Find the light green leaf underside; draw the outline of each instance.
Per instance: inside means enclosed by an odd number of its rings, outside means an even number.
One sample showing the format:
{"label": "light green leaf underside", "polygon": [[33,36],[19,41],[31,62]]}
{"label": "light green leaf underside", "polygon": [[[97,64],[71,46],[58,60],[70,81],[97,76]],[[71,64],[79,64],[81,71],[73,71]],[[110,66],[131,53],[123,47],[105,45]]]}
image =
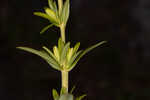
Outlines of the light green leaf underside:
{"label": "light green leaf underside", "polygon": [[52,56],[51,58],[47,52],[43,51],[36,50],[31,48],[25,47],[17,47],[17,49],[23,50],[34,54],[39,56],[45,60],[52,68],[59,70],[61,70],[60,66],[59,65],[55,60],[54,58],[53,60]]}

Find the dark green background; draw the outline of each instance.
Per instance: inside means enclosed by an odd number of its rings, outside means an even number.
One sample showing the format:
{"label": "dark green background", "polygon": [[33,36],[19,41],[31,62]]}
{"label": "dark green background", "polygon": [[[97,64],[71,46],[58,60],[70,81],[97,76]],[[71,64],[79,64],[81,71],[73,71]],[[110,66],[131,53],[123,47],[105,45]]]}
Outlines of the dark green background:
{"label": "dark green background", "polygon": [[[109,42],[94,50],[84,57],[70,74],[70,88],[76,86],[75,94],[78,95],[86,93],[87,95],[86,100],[150,100],[150,27],[150,2],[147,0],[71,0],[71,14],[67,28],[66,36],[68,41],[71,41],[73,46],[77,41],[81,41],[81,50],[100,41],[105,40]],[[0,100],[48,100],[48,99],[52,100],[51,95],[51,89],[53,88],[60,89],[60,73],[50,68],[45,61],[34,55],[21,51],[15,49],[16,46],[26,46],[39,49],[44,45],[50,48],[57,43],[57,40],[60,35],[58,29],[56,28],[49,29],[45,34],[41,35],[39,33],[42,28],[46,25],[49,24],[47,20],[32,15],[34,11],[43,11],[42,8],[47,5],[47,0],[1,0],[0,3]]]}

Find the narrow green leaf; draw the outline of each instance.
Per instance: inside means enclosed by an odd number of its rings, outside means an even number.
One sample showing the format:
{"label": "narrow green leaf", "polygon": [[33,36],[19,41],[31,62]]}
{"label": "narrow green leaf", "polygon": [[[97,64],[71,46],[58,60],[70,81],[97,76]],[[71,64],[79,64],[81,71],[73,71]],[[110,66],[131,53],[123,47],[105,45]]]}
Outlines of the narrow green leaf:
{"label": "narrow green leaf", "polygon": [[105,41],[101,41],[103,42],[100,42],[86,49],[81,53],[80,54],[71,66],[70,68],[72,68],[70,69],[74,68],[78,61],[87,53],[93,49],[107,42]]}
{"label": "narrow green leaf", "polygon": [[34,12],[33,14],[40,17],[50,20],[49,16],[47,14],[40,12]]}
{"label": "narrow green leaf", "polygon": [[57,10],[58,9],[55,1],[54,0],[53,5],[56,12]]}
{"label": "narrow green leaf", "polygon": [[86,95],[85,93],[84,95],[77,97],[76,100],[82,100]]}
{"label": "narrow green leaf", "polygon": [[52,22],[54,22],[58,23],[58,20],[54,11],[49,8],[45,8],[45,11],[47,15],[48,15]]}
{"label": "narrow green leaf", "polygon": [[42,34],[47,30],[55,24],[51,24],[45,27],[41,30],[40,34]]}
{"label": "narrow green leaf", "polygon": [[54,54],[57,59],[58,63],[60,60],[60,56],[57,46],[54,46],[53,49]]}
{"label": "narrow green leaf", "polygon": [[56,1],[53,2],[54,10],[52,11],[55,11],[57,19],[59,19],[58,9],[56,3]]}
{"label": "narrow green leaf", "polygon": [[68,60],[67,64],[69,69],[73,69],[71,68],[70,68],[72,63],[74,62],[76,58],[82,51],[82,50],[77,53],[76,52],[78,51],[80,44],[80,42],[76,43],[73,49],[71,58]]}
{"label": "narrow green leaf", "polygon": [[64,4],[62,12],[61,17],[62,22],[66,25],[67,21],[68,21],[70,9],[70,5],[69,0],[66,0]]}
{"label": "narrow green leaf", "polygon": [[56,15],[54,11],[49,8],[45,7],[45,11],[47,15],[48,15],[54,19],[56,19]]}
{"label": "narrow green leaf", "polygon": [[58,10],[56,3],[56,1],[50,0],[48,0],[48,2],[50,9],[52,9],[54,11],[57,18],[58,20],[58,12],[57,8]]}
{"label": "narrow green leaf", "polygon": [[73,100],[73,95],[71,94],[64,94],[60,95],[60,96],[59,100]]}
{"label": "narrow green leaf", "polygon": [[56,89],[53,89],[52,92],[53,98],[54,100],[58,100],[59,96],[58,91],[57,93]]}
{"label": "narrow green leaf", "polygon": [[103,42],[100,42],[84,50],[84,53],[81,55],[84,55],[93,49],[107,42],[105,41],[101,41]]}
{"label": "narrow green leaf", "polygon": [[72,94],[76,87],[74,85],[70,92],[70,94]]}
{"label": "narrow green leaf", "polygon": [[63,50],[60,57],[62,57],[60,59],[61,63],[65,61],[63,60],[66,60],[67,53],[70,46],[70,42],[68,42],[63,49]]}
{"label": "narrow green leaf", "polygon": [[68,65],[68,70],[70,71],[76,66],[74,65],[73,67],[73,64],[78,56],[84,51],[82,50],[79,51],[73,55],[67,65]]}
{"label": "narrow green leaf", "polygon": [[67,55],[67,61],[71,61],[70,60],[73,54],[73,48],[69,48]]}
{"label": "narrow green leaf", "polygon": [[60,14],[58,14],[58,10],[57,6],[56,1],[53,2],[54,10],[57,16]]}
{"label": "narrow green leaf", "polygon": [[77,42],[79,43],[75,43],[77,44],[75,45],[73,50],[73,54],[77,52],[80,46],[80,42]]}
{"label": "narrow green leaf", "polygon": [[53,68],[59,71],[60,71],[63,69],[59,66],[61,65],[56,64],[58,65],[51,63],[51,61],[49,60],[44,60],[47,61],[48,64]]}
{"label": "narrow green leaf", "polygon": [[48,0],[48,4],[51,9],[54,10],[55,8],[54,7],[53,0]]}
{"label": "narrow green leaf", "polygon": [[26,47],[17,47],[17,49],[23,50],[34,54],[39,56],[45,60],[52,68],[59,70],[61,70],[59,65],[53,58],[49,56],[49,54],[44,51],[41,51],[30,48]]}
{"label": "narrow green leaf", "polygon": [[43,58],[48,60],[49,58],[49,56],[46,52],[37,50],[31,48],[25,47],[17,47],[17,49],[23,50],[34,54],[39,56]]}
{"label": "narrow green leaf", "polygon": [[46,47],[44,45],[42,48],[46,51],[47,51],[50,56],[57,61],[57,59],[53,53],[51,53],[53,52]]}
{"label": "narrow green leaf", "polygon": [[52,23],[54,23],[52,24],[58,27],[59,25],[59,20],[55,19],[57,17],[53,18],[54,17],[50,16],[47,14],[40,12],[34,12],[34,15],[41,17],[48,20]]}

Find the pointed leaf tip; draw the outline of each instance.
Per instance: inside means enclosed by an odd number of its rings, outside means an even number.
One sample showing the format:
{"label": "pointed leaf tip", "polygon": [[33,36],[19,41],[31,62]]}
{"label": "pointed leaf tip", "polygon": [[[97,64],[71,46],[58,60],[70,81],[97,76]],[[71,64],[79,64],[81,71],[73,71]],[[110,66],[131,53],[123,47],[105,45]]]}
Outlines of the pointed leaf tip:
{"label": "pointed leaf tip", "polygon": [[75,54],[78,50],[80,46],[80,42],[76,43],[73,50],[73,54]]}
{"label": "pointed leaf tip", "polygon": [[95,48],[105,43],[106,43],[106,41],[102,41],[98,43],[84,50],[83,55],[82,53],[82,57],[84,55]]}
{"label": "pointed leaf tip", "polygon": [[45,27],[41,30],[40,34],[42,34],[54,25],[55,24],[51,24]]}
{"label": "pointed leaf tip", "polygon": [[70,94],[72,94],[76,87],[77,86],[73,86],[70,92]]}
{"label": "pointed leaf tip", "polygon": [[17,47],[18,49],[26,51],[41,57],[43,59],[53,68],[57,70],[61,70],[61,69],[59,65],[55,60],[56,59],[54,59],[45,51],[41,51],[30,48],[26,47]]}
{"label": "pointed leaf tip", "polygon": [[40,17],[44,18],[49,20],[49,16],[47,14],[40,12],[34,12],[33,14]]}
{"label": "pointed leaf tip", "polygon": [[71,64],[69,68],[71,68],[68,70],[72,70],[76,65],[81,58],[90,51],[99,46],[107,42],[105,41],[101,41],[103,42],[100,42],[88,48],[83,51],[81,51],[75,60],[72,64],[72,66]]}
{"label": "pointed leaf tip", "polygon": [[46,7],[45,10],[46,14],[48,15],[51,22],[58,24],[59,21],[58,20],[56,16],[56,13],[52,10],[51,9]]}
{"label": "pointed leaf tip", "polygon": [[56,57],[58,62],[60,61],[60,54],[58,49],[57,46],[54,46],[53,48],[53,52],[55,56]]}
{"label": "pointed leaf tip", "polygon": [[41,47],[46,51],[47,51],[47,54],[48,52],[50,56],[56,61],[57,61],[57,59],[54,54],[53,54],[51,50],[50,50],[45,46]]}

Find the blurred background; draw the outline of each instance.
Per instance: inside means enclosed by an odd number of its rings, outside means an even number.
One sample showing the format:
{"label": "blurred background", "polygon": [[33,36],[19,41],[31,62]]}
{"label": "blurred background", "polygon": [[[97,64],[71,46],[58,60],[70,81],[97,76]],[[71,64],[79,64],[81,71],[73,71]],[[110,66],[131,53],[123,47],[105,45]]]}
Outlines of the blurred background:
{"label": "blurred background", "polygon": [[[76,67],[70,73],[70,87],[77,86],[74,92],[77,96],[87,93],[85,100],[150,100],[150,0],[71,0],[71,14],[67,28],[67,41],[71,41],[73,45],[80,40],[81,44],[81,49],[85,48],[98,42],[104,40],[108,41],[108,43],[94,50],[87,55],[83,57]],[[57,43],[57,40],[60,35],[57,28],[50,29],[41,36],[39,33],[43,27],[50,23],[46,20],[33,15],[33,11],[42,11],[43,7],[47,6],[47,0],[1,0],[0,5],[0,100],[52,100],[51,91],[52,88],[59,90],[61,85],[60,72],[58,72],[49,67],[47,63],[39,57],[23,51],[16,50],[16,46],[26,46],[39,49],[44,45],[50,48]]]}

